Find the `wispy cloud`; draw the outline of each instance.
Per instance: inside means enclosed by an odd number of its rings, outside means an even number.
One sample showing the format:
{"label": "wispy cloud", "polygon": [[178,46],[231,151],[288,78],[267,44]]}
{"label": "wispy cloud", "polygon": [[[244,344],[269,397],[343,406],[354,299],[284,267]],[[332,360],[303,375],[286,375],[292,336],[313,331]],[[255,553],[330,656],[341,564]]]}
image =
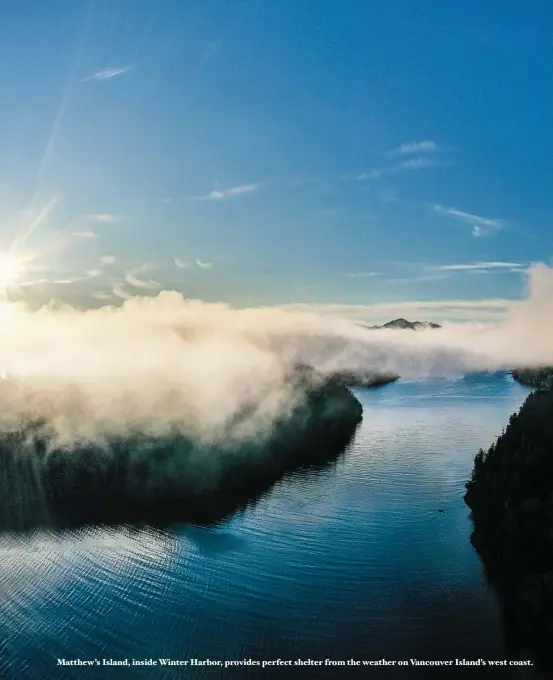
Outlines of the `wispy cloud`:
{"label": "wispy cloud", "polygon": [[19,282],[18,281],[17,287],[19,288],[44,285],[51,283],[51,279],[46,278],[42,278],[40,279],[30,280]]}
{"label": "wispy cloud", "polygon": [[441,167],[445,165],[442,161],[434,158],[422,157],[415,157],[408,160],[402,162],[394,166],[393,170],[416,170],[428,168],[432,168]]}
{"label": "wispy cloud", "polygon": [[154,289],[160,287],[160,285],[157,281],[149,280],[143,280],[139,279],[135,276],[130,273],[125,276],[125,281],[130,285],[137,288],[146,289]]}
{"label": "wispy cloud", "polygon": [[181,259],[174,257],[173,256],[173,261],[176,267],[180,269],[183,269],[188,267],[188,263],[181,260]]}
{"label": "wispy cloud", "polygon": [[128,293],[122,288],[121,284],[115,284],[113,287],[113,295],[121,299],[125,300],[132,299],[133,295],[129,293]]}
{"label": "wispy cloud", "polygon": [[78,239],[93,239],[97,237],[97,235],[94,231],[90,230],[82,230],[78,231],[71,232],[71,236]]}
{"label": "wispy cloud", "polygon": [[60,286],[71,285],[75,283],[88,281],[93,278],[96,278],[102,275],[101,270],[95,269],[90,269],[85,271],[84,275],[79,274],[71,275],[69,274],[63,277],[57,278],[45,278],[25,281],[18,283],[18,287],[24,287],[42,285],[51,285]]}
{"label": "wispy cloud", "polygon": [[525,271],[525,265],[522,263],[499,261],[491,261],[489,262],[480,262],[465,264],[457,264],[447,265],[431,266],[427,267],[428,270],[437,271],[480,271],[501,270],[503,269],[521,271]]}
{"label": "wispy cloud", "polygon": [[439,322],[486,322],[503,320],[508,312],[517,306],[517,302],[507,299],[494,298],[479,300],[460,300],[416,301],[381,303],[370,305],[325,304],[319,305],[303,303],[297,303],[281,306],[293,311],[322,314],[368,323],[381,323],[395,318],[402,317],[412,320],[427,320]]}
{"label": "wispy cloud", "polygon": [[[443,160],[434,157],[422,156],[416,156],[399,162],[389,167],[381,168],[375,168],[362,172],[353,178],[355,181],[373,181],[389,174],[410,170],[419,170],[423,169],[443,167],[449,164]],[[344,181],[351,181],[352,177],[348,178],[344,178]],[[396,157],[399,154],[393,153]]]}
{"label": "wispy cloud", "polygon": [[423,140],[421,141],[414,141],[403,144],[389,152],[389,156],[396,157],[401,155],[405,155],[423,153],[436,152],[439,148],[436,142],[431,140]]}
{"label": "wispy cloud", "polygon": [[196,263],[198,266],[199,267],[204,269],[208,269],[213,267],[213,263],[211,262],[206,262],[199,259],[196,259]]}
{"label": "wispy cloud", "polygon": [[126,67],[112,68],[106,68],[99,71],[83,79],[82,83],[83,82],[98,80],[108,80],[126,73],[131,69],[131,66],[124,66]]}
{"label": "wispy cloud", "polygon": [[428,275],[419,275],[413,276],[395,277],[386,279],[386,284],[392,285],[393,284],[402,284],[409,283],[407,284],[417,283],[432,282],[449,278],[450,274],[447,272],[438,272]]}
{"label": "wispy cloud", "polygon": [[111,265],[115,263],[116,261],[116,257],[112,255],[105,255],[100,258],[101,262],[105,265]]}
{"label": "wispy cloud", "polygon": [[105,213],[97,213],[86,216],[88,219],[96,222],[109,224],[113,224],[122,222],[126,218],[122,215],[120,215]]}
{"label": "wispy cloud", "polygon": [[381,275],[378,273],[380,272],[368,271],[367,272],[349,273],[346,274],[347,277],[356,278],[372,277]]}
{"label": "wispy cloud", "polygon": [[484,236],[496,233],[502,229],[504,225],[501,220],[494,218],[488,218],[465,212],[452,207],[445,207],[438,204],[433,204],[433,210],[442,215],[451,217],[472,226],[472,232],[473,236],[478,237]]}
{"label": "wispy cloud", "polygon": [[372,169],[361,173],[354,178],[358,181],[369,181],[377,179],[385,172],[381,169]]}
{"label": "wispy cloud", "polygon": [[50,283],[56,285],[70,285],[74,283],[87,280],[87,277],[79,276],[72,276],[63,278],[51,280]]}
{"label": "wispy cloud", "polygon": [[113,296],[113,293],[109,293],[101,291],[98,291],[91,293],[91,297],[102,301],[106,301],[110,300]]}
{"label": "wispy cloud", "polygon": [[240,196],[254,192],[261,188],[261,184],[247,184],[235,186],[224,190],[213,189],[208,195],[197,197],[197,200],[220,200]]}

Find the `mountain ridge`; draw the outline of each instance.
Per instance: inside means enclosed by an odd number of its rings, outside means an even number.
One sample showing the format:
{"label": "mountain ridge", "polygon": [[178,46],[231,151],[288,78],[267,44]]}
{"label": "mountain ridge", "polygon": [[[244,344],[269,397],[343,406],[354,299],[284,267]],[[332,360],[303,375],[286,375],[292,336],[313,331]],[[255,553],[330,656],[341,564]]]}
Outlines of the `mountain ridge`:
{"label": "mountain ridge", "polygon": [[400,317],[381,325],[377,325],[357,324],[365,328],[372,329],[403,329],[416,330],[437,329],[442,327],[441,325],[430,321],[419,321],[417,320],[412,322],[402,317]]}

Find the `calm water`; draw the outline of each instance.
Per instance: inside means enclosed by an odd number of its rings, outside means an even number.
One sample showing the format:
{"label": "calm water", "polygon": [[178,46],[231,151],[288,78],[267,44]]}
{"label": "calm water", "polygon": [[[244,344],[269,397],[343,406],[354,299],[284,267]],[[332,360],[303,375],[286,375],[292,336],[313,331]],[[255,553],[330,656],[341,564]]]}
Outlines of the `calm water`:
{"label": "calm water", "polygon": [[[499,610],[482,576],[481,564],[469,541],[470,523],[462,497],[477,448],[490,445],[528,393],[506,376],[476,377],[458,381],[402,381],[379,389],[357,391],[364,408],[364,420],[350,449],[334,464],[318,472],[298,473],[281,481],[255,505],[215,528],[180,526],[172,530],[90,529],[67,533],[41,531],[28,536],[0,535],[0,676],[7,678],[174,678],[259,677],[259,669],[135,667],[86,669],[56,666],[56,659],[245,659],[410,659],[504,659]],[[445,669],[383,668],[307,669],[268,668],[262,676],[406,678],[460,677]],[[503,668],[495,674],[484,669],[465,668],[461,677],[530,677],[515,669]]]}

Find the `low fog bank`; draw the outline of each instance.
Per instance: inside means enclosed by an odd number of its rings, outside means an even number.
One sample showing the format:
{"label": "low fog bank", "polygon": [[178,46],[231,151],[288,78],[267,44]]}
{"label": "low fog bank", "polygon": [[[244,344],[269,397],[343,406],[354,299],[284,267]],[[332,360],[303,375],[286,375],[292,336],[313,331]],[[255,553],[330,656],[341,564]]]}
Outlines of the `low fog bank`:
{"label": "low fog bank", "polygon": [[[44,421],[55,446],[66,446],[140,432],[156,436],[179,433],[208,443],[223,439],[255,436],[270,429],[276,417],[285,417],[303,395],[290,377],[299,363],[317,368],[309,380],[316,381],[338,371],[356,371],[409,378],[431,376],[457,377],[471,372],[553,364],[553,270],[542,264],[530,270],[527,301],[516,303],[502,324],[492,327],[460,325],[415,332],[385,329],[373,330],[339,319],[272,308],[234,309],[224,304],[210,304],[184,298],[179,293],[166,291],[153,298],[133,298],[117,308],[109,307],[86,311],[50,305],[32,313],[22,305],[4,305],[0,311],[0,404],[3,428],[10,430],[27,421]],[[236,421],[245,408],[251,417]]]}
{"label": "low fog bank", "polygon": [[[329,386],[328,377],[339,372],[356,372],[407,377],[460,376],[471,372],[553,364],[553,270],[541,264],[531,269],[527,301],[516,304],[503,324],[493,327],[460,326],[418,331],[371,329],[344,320],[274,308],[235,309],[223,304],[207,304],[167,290],[154,298],[132,298],[120,306],[85,311],[50,305],[32,313],[22,305],[5,304],[0,310],[0,450],[3,460],[2,476],[14,479],[20,473],[35,479],[38,494],[46,469],[67,487],[72,474],[76,474],[74,488],[85,488],[89,476],[102,481],[102,470],[122,469],[132,458],[131,475],[156,478],[153,487],[159,489],[185,477],[189,486],[201,489],[219,485],[236,463],[239,469],[244,457],[275,458],[275,442],[284,447],[283,424],[294,423],[291,432],[308,432],[315,403],[324,405],[326,421],[348,422],[352,394],[337,384]],[[331,389],[342,390],[339,398],[327,399]],[[316,370],[298,372],[298,365],[313,366]],[[109,473],[122,484],[122,475]]]}

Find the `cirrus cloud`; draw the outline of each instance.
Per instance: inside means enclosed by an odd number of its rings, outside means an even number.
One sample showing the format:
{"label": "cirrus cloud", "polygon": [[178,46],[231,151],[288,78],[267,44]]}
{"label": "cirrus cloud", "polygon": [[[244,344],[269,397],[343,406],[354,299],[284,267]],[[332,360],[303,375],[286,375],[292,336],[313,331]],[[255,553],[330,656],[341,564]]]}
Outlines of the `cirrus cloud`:
{"label": "cirrus cloud", "polygon": [[491,218],[479,216],[475,214],[466,212],[453,207],[445,207],[439,204],[434,204],[432,207],[435,212],[441,215],[452,218],[467,225],[472,226],[472,236],[477,237],[491,235],[500,231],[504,226],[504,222],[496,218]]}
{"label": "cirrus cloud", "polygon": [[262,186],[259,184],[245,184],[232,187],[222,190],[215,189],[205,196],[200,196],[196,197],[196,200],[211,201],[215,201],[241,196],[252,193],[259,190]]}
{"label": "cirrus cloud", "polygon": [[91,75],[84,78],[82,82],[92,81],[96,81],[109,80],[113,78],[124,74],[128,72],[131,68],[131,66],[124,66],[126,67],[112,68],[105,68],[98,71]]}
{"label": "cirrus cloud", "polygon": [[434,152],[438,151],[439,147],[435,141],[431,140],[424,140],[420,141],[413,141],[403,144],[389,152],[389,156],[396,156],[414,154]]}

